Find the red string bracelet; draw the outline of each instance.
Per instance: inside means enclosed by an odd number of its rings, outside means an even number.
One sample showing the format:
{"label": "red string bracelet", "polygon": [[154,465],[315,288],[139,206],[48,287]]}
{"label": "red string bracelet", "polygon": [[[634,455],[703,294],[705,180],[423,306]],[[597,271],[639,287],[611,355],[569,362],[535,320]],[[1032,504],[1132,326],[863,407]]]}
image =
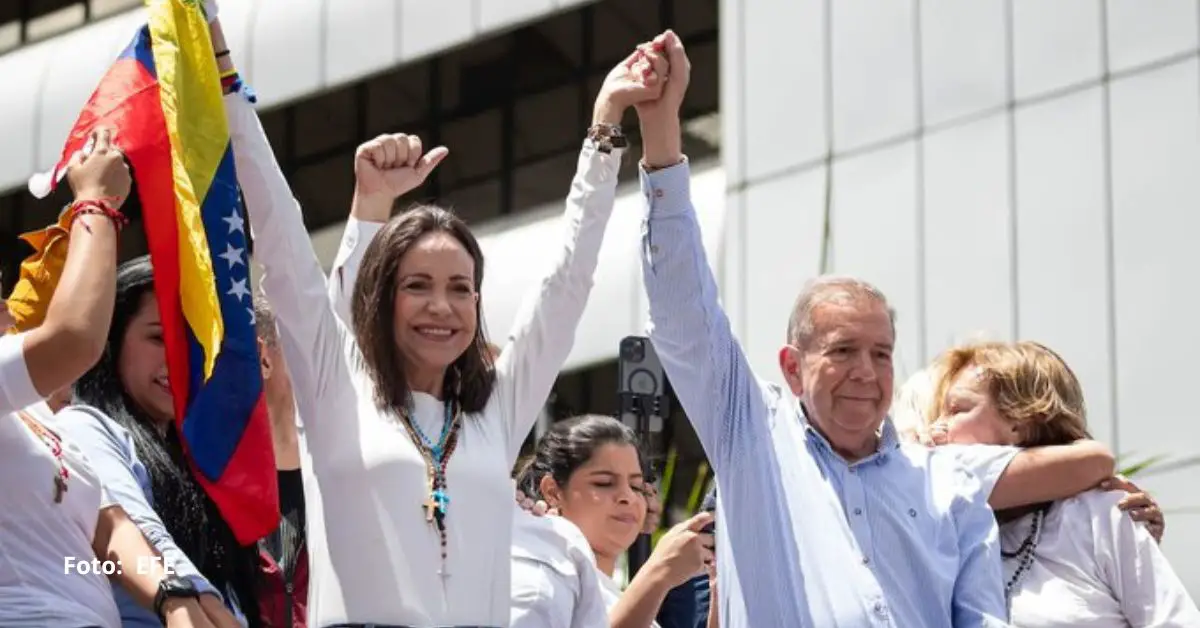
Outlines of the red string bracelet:
{"label": "red string bracelet", "polygon": [[[129,223],[128,218],[117,209],[113,208],[108,201],[113,199],[94,199],[73,201],[68,207],[71,216],[68,227],[73,226],[74,222],[79,216],[87,214],[106,216],[111,221],[115,229],[119,232]],[[90,231],[86,224],[83,226]]]}

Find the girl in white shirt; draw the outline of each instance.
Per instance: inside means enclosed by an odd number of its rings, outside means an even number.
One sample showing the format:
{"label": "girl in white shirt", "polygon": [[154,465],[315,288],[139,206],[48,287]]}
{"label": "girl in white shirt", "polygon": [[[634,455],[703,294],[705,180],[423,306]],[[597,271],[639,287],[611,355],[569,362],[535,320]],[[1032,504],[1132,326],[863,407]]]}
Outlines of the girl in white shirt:
{"label": "girl in white shirt", "polygon": [[[305,484],[310,553],[309,624],[316,627],[366,623],[403,626],[507,626],[509,619],[509,560],[513,487],[508,473],[569,352],[590,291],[603,234],[613,206],[623,139],[615,127],[627,107],[658,95],[649,66],[635,77],[632,60],[613,71],[602,87],[593,128],[583,146],[563,217],[563,239],[545,247],[553,262],[518,317],[504,350],[494,364],[487,350],[479,294],[483,279],[483,256],[475,237],[460,219],[439,207],[423,206],[386,220],[394,197],[418,185],[447,152],[441,147],[425,155],[416,137],[391,136],[363,145],[356,156],[356,192],[348,234],[362,249],[350,305],[351,328],[339,318],[327,296],[326,281],[294,199],[253,109],[240,97],[225,98],[236,164],[255,238],[255,259],[264,267],[263,288],[275,311],[311,461]],[[384,224],[364,224],[368,206],[382,209]],[[216,28],[214,46],[225,45]]]}
{"label": "girl in white shirt", "polygon": [[[668,591],[694,577],[712,562],[712,535],[700,531],[713,517],[707,512],[672,528],[657,544],[654,552],[624,592],[612,577],[618,557],[629,549],[643,529],[649,496],[634,431],[614,418],[588,415],[556,423],[539,441],[535,454],[518,476],[518,490],[528,498],[543,501],[560,516],[539,517],[523,512],[518,513],[512,551],[512,628],[588,628],[611,625],[617,628],[658,628],[654,619]],[[591,558],[590,569],[581,568],[579,556]]]}
{"label": "girl in white shirt", "polygon": [[[120,212],[132,184],[121,153],[111,145],[111,131],[98,129],[86,150],[73,159],[66,173],[76,200],[67,208],[69,241],[66,263],[42,324],[27,331],[0,336],[0,625],[14,628],[55,626],[116,628],[122,624],[106,573],[121,584],[144,608],[153,608],[159,585],[167,576],[157,556],[133,522],[105,491],[87,456],[59,427],[42,400],[53,392],[68,386],[100,357],[112,315],[118,234],[127,217]],[[211,627],[197,601],[174,598],[163,607],[170,628]],[[0,303],[0,329],[8,330],[12,323],[5,305]]]}
{"label": "girl in white shirt", "polygon": [[[1085,626],[1098,628],[1134,626],[1200,627],[1200,613],[1147,530],[1116,507],[1123,493],[1088,491],[1070,498],[1016,510],[999,512],[1007,596],[1010,601],[1012,624],[1021,627]],[[1026,447],[1067,444],[1088,437],[1083,391],[1075,375],[1057,354],[1036,342],[973,344],[949,350],[934,363],[933,396],[925,416],[932,420],[936,440],[953,443],[985,443]]]}

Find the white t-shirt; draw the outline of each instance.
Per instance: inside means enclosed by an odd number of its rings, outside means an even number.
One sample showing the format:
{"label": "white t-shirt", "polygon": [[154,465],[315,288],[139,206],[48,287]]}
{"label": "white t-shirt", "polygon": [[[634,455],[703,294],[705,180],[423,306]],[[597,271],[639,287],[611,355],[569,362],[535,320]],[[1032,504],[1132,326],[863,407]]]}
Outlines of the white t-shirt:
{"label": "white t-shirt", "polygon": [[[381,412],[373,402],[373,385],[362,368],[354,336],[331,307],[326,279],[315,255],[302,216],[251,105],[237,95],[225,97],[235,161],[256,243],[255,260],[264,267],[263,288],[276,316],[311,462],[312,489],[306,486],[307,513],[310,570],[309,625],[363,622],[418,626],[504,626],[510,621],[511,530],[514,484],[509,475],[524,440],[534,424],[569,353],[590,292],[604,232],[613,208],[621,151],[604,154],[585,142],[561,223],[561,241],[548,243],[548,271],[520,312],[495,367],[496,385],[484,409],[463,419],[458,444],[448,467],[447,562],[443,570],[440,536],[421,510],[427,496],[425,463],[398,419]],[[413,397],[413,421],[427,434],[439,434],[443,423],[443,404],[432,396],[417,393]],[[378,225],[367,229],[350,257],[362,255]],[[351,220],[346,231],[356,234],[358,226]]]}
{"label": "white t-shirt", "polygon": [[31,381],[23,356],[23,335],[0,336],[0,418],[0,625],[9,628],[45,628],[49,626],[86,626],[119,627],[121,622],[108,579],[104,574],[84,573],[66,567],[67,558],[90,563],[95,557],[92,543],[100,509],[112,504],[82,451],[72,443],[64,442],[62,454],[70,476],[61,503],[54,503],[54,479],[59,471],[58,462],[42,439],[27,427],[12,407],[31,406],[30,414],[61,436],[47,407],[41,404]]}
{"label": "white t-shirt", "polygon": [[[1077,627],[1084,628],[1116,628],[1147,626],[1189,628],[1200,627],[1200,612],[1147,530],[1116,507],[1125,494],[1118,491],[1089,491],[1054,504],[1045,516],[1038,537],[1033,563],[1014,588],[1011,610],[1011,623],[1022,628]],[[1030,535],[1034,514],[1000,526],[1001,544],[1006,553],[1014,553]],[[1005,583],[1011,580],[1019,561],[1015,558],[1005,558]]]}
{"label": "white t-shirt", "polygon": [[602,575],[596,570],[594,555],[583,533],[567,519],[553,516],[535,517],[514,505],[512,552],[512,589],[511,628],[595,628],[608,626],[607,608],[599,579]]}

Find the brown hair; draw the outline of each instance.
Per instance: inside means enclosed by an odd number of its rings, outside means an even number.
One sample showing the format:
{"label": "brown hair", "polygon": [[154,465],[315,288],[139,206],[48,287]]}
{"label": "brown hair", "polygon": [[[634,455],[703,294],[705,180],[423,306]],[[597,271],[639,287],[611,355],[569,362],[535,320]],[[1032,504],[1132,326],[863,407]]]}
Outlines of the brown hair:
{"label": "brown hair", "polygon": [[1029,447],[1066,444],[1090,437],[1086,425],[1086,409],[1082,387],[1072,370],[1058,354],[1039,343],[1025,341],[1014,343],[988,342],[966,345],[948,350],[934,362],[935,387],[927,416],[934,420],[941,414],[940,410],[950,386],[961,373],[970,368],[978,368],[988,394],[1002,416],[1016,426],[1021,446]]}
{"label": "brown hair", "polygon": [[[447,233],[461,244],[474,261],[473,288],[479,293],[483,281],[484,257],[478,242],[462,220],[444,208],[428,205],[420,205],[393,217],[372,240],[365,252],[352,295],[352,323],[363,364],[374,385],[374,399],[378,407],[398,410],[406,407],[410,400],[410,393],[394,331],[395,301],[400,259],[425,235],[436,232]],[[492,359],[485,336],[481,300],[476,301],[477,327],[473,341],[448,369],[444,383],[444,394],[455,397],[464,413],[478,413],[484,409],[493,390],[495,379]]]}

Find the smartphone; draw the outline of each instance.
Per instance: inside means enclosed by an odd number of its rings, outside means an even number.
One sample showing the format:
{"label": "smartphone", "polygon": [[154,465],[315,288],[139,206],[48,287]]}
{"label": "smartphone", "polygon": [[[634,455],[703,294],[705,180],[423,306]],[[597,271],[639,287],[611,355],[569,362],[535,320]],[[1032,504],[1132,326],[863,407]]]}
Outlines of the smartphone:
{"label": "smartphone", "polygon": [[630,336],[622,339],[619,346],[618,375],[618,394],[620,398],[621,420],[635,429],[639,429],[638,418],[648,418],[648,431],[652,434],[660,433],[663,428],[663,415],[667,414],[665,374],[660,360],[649,338],[641,336]]}

